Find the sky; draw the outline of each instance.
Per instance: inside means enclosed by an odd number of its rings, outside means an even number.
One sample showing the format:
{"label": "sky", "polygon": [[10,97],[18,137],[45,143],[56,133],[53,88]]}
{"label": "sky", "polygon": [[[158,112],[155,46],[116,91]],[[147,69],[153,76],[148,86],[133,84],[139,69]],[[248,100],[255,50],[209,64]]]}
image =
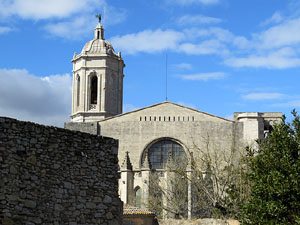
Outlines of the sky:
{"label": "sky", "polygon": [[95,14],[102,14],[102,21],[105,31],[105,39],[111,42],[116,52],[121,51],[125,64],[123,111],[125,112],[166,101],[166,73],[167,75],[167,97],[169,101],[177,103],[232,120],[234,112],[282,112],[290,119],[290,111],[300,108],[300,0],[150,0],[50,0],[0,0],[0,115],[50,125],[63,127],[63,123],[70,120],[71,108],[72,59],[74,52],[80,53],[85,43],[93,38],[93,30],[98,22]]}

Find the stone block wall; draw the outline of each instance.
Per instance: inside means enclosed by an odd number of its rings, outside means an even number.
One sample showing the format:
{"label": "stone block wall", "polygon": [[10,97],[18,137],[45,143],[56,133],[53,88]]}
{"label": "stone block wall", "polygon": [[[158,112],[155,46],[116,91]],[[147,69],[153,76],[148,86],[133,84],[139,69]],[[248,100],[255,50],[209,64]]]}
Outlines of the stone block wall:
{"label": "stone block wall", "polygon": [[117,156],[118,142],[114,139],[59,128],[40,125],[29,122],[23,122],[13,119],[0,117],[0,224],[24,224],[28,225],[41,224],[52,224],[56,225],[69,224],[75,225],[84,224],[118,225],[122,224],[122,204],[118,196],[118,161]]}

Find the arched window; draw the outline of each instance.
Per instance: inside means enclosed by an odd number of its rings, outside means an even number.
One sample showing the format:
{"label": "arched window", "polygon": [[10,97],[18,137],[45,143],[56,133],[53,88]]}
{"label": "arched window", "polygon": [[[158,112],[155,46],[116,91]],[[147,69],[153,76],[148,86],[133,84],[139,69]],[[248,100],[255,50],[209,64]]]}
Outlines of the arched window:
{"label": "arched window", "polygon": [[142,208],[141,207],[141,196],[142,198],[141,188],[139,187],[138,186],[135,190],[135,203],[136,207]]}
{"label": "arched window", "polygon": [[81,105],[80,104],[80,77],[81,76],[77,75],[77,106]]}
{"label": "arched window", "polygon": [[91,102],[89,103],[93,104],[97,104],[97,91],[98,81],[97,76],[93,76],[91,79]]}
{"label": "arched window", "polygon": [[164,169],[168,160],[169,156],[172,156],[172,160],[176,163],[176,162],[179,163],[184,166],[186,163],[186,155],[184,150],[182,146],[175,142],[171,140],[162,140],[155,143],[151,146],[150,147],[147,152],[150,163],[152,169]]}

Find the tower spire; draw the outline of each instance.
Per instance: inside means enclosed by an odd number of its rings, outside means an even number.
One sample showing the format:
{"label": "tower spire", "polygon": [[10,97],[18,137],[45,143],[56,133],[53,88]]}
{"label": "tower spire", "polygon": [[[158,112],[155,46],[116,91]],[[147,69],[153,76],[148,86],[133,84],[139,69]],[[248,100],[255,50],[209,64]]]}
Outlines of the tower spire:
{"label": "tower spire", "polygon": [[130,170],[132,170],[132,165],[129,157],[129,153],[130,152],[126,151],[124,160],[121,166],[121,169]]}
{"label": "tower spire", "polygon": [[95,29],[95,32],[94,39],[100,39],[104,40],[104,30],[101,23],[101,14],[96,14],[98,15],[95,15],[97,19],[98,17],[99,22]]}

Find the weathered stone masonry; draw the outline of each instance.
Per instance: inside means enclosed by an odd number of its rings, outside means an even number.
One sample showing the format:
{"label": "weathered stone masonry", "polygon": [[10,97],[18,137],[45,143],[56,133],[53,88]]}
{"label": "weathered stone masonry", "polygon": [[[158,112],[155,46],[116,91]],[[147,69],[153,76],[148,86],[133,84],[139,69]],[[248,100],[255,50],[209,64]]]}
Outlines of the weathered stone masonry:
{"label": "weathered stone masonry", "polygon": [[118,170],[117,156],[118,142],[114,139],[52,127],[40,125],[29,122],[23,122],[13,119],[0,117],[0,167],[1,171],[0,180],[0,223],[5,224],[60,224],[86,224],[117,225],[122,223],[122,204],[118,196],[118,185],[117,181],[119,177]]}

